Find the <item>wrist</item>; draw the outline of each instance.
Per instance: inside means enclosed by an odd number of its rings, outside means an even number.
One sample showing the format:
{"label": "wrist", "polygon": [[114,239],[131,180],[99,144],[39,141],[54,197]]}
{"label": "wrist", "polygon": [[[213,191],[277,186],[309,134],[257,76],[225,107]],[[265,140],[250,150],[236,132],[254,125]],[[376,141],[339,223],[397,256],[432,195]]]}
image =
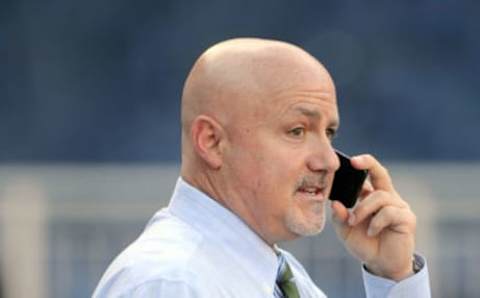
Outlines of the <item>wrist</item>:
{"label": "wrist", "polygon": [[368,272],[374,275],[388,279],[398,282],[402,280],[412,276],[419,271],[420,271],[421,267],[415,262],[415,258],[407,265],[402,267],[402,269],[394,270],[386,270],[379,266],[371,264],[365,264],[364,267]]}

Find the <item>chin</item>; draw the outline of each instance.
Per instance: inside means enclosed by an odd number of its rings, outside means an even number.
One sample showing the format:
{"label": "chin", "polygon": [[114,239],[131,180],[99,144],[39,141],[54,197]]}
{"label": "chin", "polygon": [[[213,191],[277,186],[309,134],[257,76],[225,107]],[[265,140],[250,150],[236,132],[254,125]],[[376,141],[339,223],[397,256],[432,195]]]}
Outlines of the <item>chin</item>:
{"label": "chin", "polygon": [[311,236],[317,235],[323,231],[325,225],[325,221],[323,216],[320,220],[316,219],[318,220],[315,222],[307,222],[295,220],[289,220],[287,217],[286,225],[287,229],[294,234],[302,237]]}

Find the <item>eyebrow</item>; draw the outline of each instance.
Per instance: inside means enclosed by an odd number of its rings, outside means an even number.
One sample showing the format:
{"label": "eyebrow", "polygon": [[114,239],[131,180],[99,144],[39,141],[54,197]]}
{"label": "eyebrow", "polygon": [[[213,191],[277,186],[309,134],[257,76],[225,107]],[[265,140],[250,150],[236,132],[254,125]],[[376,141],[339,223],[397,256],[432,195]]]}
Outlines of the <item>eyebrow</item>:
{"label": "eyebrow", "polygon": [[[318,111],[309,109],[304,107],[295,107],[294,110],[295,111],[300,113],[310,118],[321,119],[322,117],[320,113]],[[329,123],[330,128],[331,127],[336,127],[336,129],[339,125],[338,121],[334,120]]]}
{"label": "eyebrow", "polygon": [[294,111],[300,112],[302,114],[306,116],[311,118],[315,118],[320,119],[321,117],[320,113],[318,111],[309,109],[302,107],[295,107]]}

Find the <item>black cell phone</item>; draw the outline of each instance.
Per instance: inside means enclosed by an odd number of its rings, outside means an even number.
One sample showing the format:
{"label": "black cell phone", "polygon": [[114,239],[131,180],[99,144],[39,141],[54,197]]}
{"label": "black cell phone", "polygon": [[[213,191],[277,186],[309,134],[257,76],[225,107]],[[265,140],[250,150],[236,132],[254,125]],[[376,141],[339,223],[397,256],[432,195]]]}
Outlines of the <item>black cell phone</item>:
{"label": "black cell phone", "polygon": [[368,174],[368,170],[360,170],[356,169],[351,165],[349,156],[337,150],[335,151],[339,158],[340,162],[340,167],[335,173],[334,179],[331,191],[329,196],[330,200],[337,200],[341,202],[345,207],[350,208],[354,206],[362,188],[364,182]]}

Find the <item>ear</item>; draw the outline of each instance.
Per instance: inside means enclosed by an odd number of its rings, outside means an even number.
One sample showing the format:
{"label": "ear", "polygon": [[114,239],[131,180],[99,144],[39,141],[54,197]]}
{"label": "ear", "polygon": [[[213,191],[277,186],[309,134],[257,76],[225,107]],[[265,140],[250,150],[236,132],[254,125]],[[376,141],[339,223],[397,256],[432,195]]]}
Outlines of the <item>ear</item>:
{"label": "ear", "polygon": [[191,135],[193,146],[196,152],[206,163],[210,167],[214,169],[218,169],[222,166],[223,158],[222,146],[224,141],[225,134],[223,129],[219,123],[214,119],[205,115],[200,115],[193,120],[191,127]]}

